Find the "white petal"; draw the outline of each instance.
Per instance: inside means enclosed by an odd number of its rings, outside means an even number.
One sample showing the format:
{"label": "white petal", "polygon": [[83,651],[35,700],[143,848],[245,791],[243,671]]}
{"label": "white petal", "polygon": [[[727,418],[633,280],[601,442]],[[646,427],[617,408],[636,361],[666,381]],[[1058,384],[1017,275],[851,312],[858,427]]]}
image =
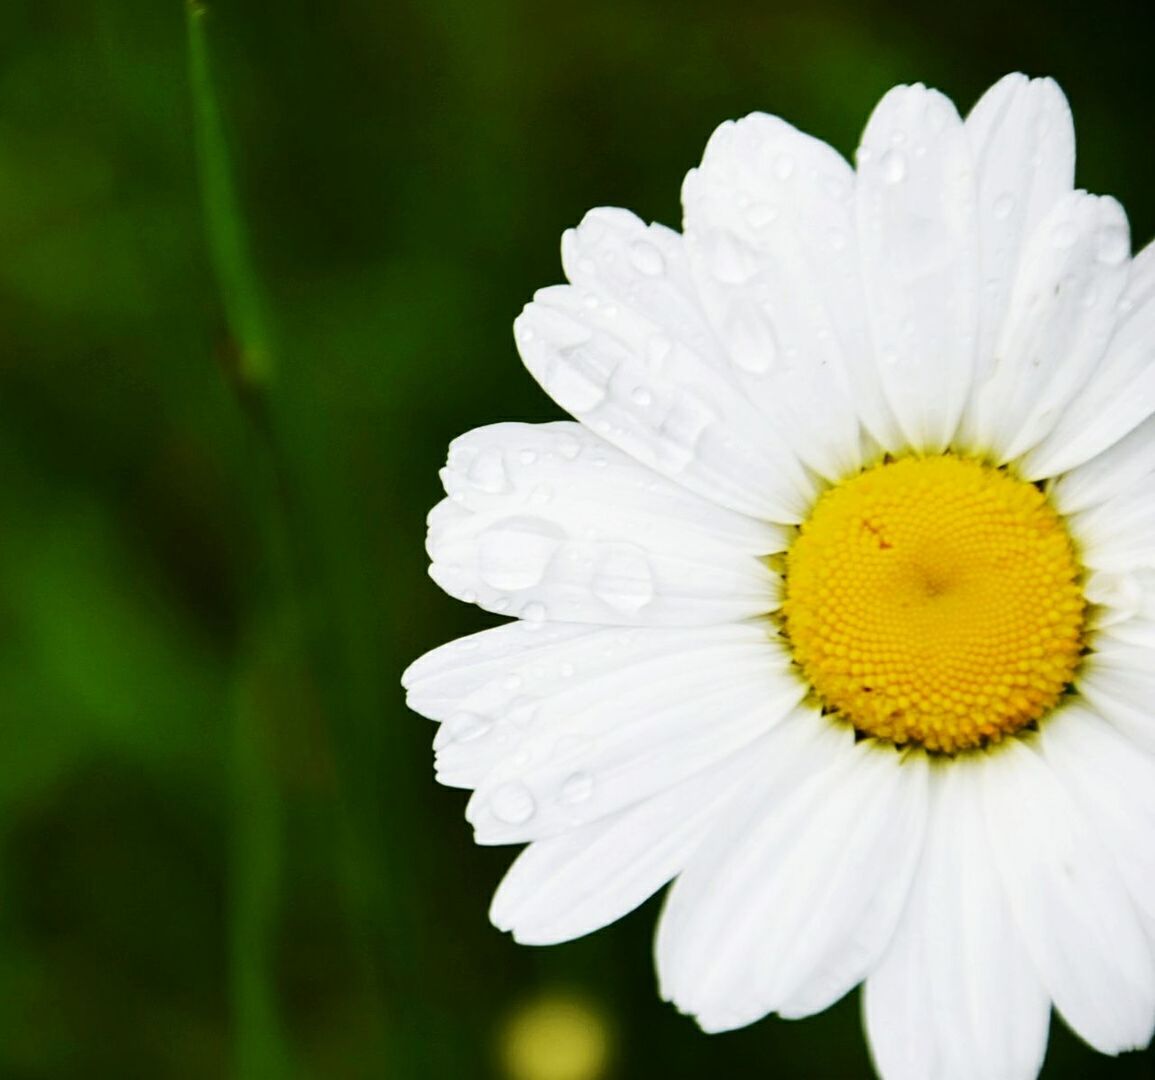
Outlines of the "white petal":
{"label": "white petal", "polygon": [[856,985],[877,961],[894,930],[920,850],[925,819],[926,763],[921,754],[907,758],[869,742],[855,745],[852,734],[805,710],[771,737],[766,762],[758,771],[759,783],[736,795],[672,889],[658,930],[657,953],[662,993],[711,1032],[742,1026],[772,1011],[796,1017],[826,1008]]}
{"label": "white petal", "polygon": [[869,349],[853,215],[854,174],[847,162],[828,146],[775,117],[755,114],[720,126],[711,137],[700,168],[690,171],[683,186],[686,241],[702,304],[723,345],[735,375],[755,403],[811,467],[833,481],[862,467],[858,414],[885,440],[895,426],[880,392]]}
{"label": "white petal", "polygon": [[976,771],[962,758],[936,769],[932,777],[932,812],[920,867],[893,943],[864,986],[864,1013],[873,1057],[882,1080],[1034,1080],[1041,1065],[1047,1040],[1050,1003],[1017,932],[988,848]]}
{"label": "white petal", "polygon": [[1023,455],[1053,431],[1063,411],[1095,372],[1115,323],[1118,302],[1128,275],[1129,236],[1126,216],[1116,200],[1074,192],[1060,199],[1028,238],[1013,290],[1009,310],[996,342],[994,357],[976,382],[960,434],[960,443],[1004,463]]}
{"label": "white petal", "polygon": [[1021,740],[1007,740],[983,762],[983,793],[989,838],[1017,927],[1044,985],[1067,1024],[1094,1048],[1108,1054],[1148,1045],[1155,1022],[1155,958],[1137,911],[1112,857],[1051,768]]}
{"label": "white petal", "polygon": [[1155,478],[1155,418],[1151,418],[1096,458],[1059,479],[1053,487],[1055,506],[1065,515],[1072,534],[1079,543],[1081,558],[1085,565],[1095,570],[1123,573],[1155,568],[1155,501],[1152,497],[1152,482]]}
{"label": "white petal", "polygon": [[1059,199],[1073,189],[1075,154],[1074,130],[1070,110],[1061,89],[1050,79],[1029,79],[1018,73],[1004,77],[983,95],[964,123],[977,170],[982,290],[977,379],[987,378],[996,355],[996,345],[1007,311],[1026,240]]}
{"label": "white petal", "polygon": [[756,754],[744,751],[637,805],[561,835],[532,843],[516,860],[499,887],[489,914],[494,924],[525,944],[551,944],[576,938],[611,923],[639,905],[672,878],[686,865],[722,801],[739,785],[757,780],[752,774]]}
{"label": "white petal", "polygon": [[540,619],[606,624],[675,625],[710,624],[760,615],[777,607],[779,580],[761,558],[785,546],[784,531],[707,502],[657,475],[575,423],[501,424],[473,431],[453,442],[443,478],[449,497],[429,515],[430,575],[449,593],[493,611]]}
{"label": "white petal", "polygon": [[975,178],[968,139],[953,104],[938,92],[915,86],[894,88],[880,101],[867,125],[858,153],[857,228],[879,377],[909,447],[919,451],[940,451],[953,437],[972,382],[978,324],[978,257]]}
{"label": "white petal", "polygon": [[541,289],[515,323],[516,340],[525,365],[556,402],[603,437],[648,466],[721,505],[776,521],[795,522],[803,515],[815,493],[814,483],[781,433],[775,431],[741,389],[697,303],[681,236],[658,226],[647,227],[629,212],[604,208],[590,212],[579,226],[563,236],[563,261],[572,285]]}
{"label": "white petal", "polygon": [[1051,476],[1091,460],[1155,413],[1155,246],[1149,244],[1132,262],[1129,281],[1118,306],[1117,325],[1101,361],[1081,393],[1066,408],[1053,432],[1028,456],[1025,467],[1034,477]]}
{"label": "white petal", "polygon": [[1155,760],[1098,717],[1081,707],[1070,707],[1049,718],[1041,728],[1038,744],[1046,760],[1080,805],[1100,839],[1114,855],[1117,866],[1143,919],[1150,939],[1155,942],[1155,828]]}
{"label": "white petal", "polygon": [[1130,651],[1114,646],[1099,648],[1087,657],[1076,681],[1077,689],[1095,711],[1135,744],[1155,755],[1155,648],[1135,647]]}
{"label": "white petal", "polygon": [[[789,655],[768,626],[738,625],[685,631],[671,630],[599,631],[603,664],[591,662],[562,689],[529,702],[514,720],[527,728],[515,751],[502,757],[481,780],[465,812],[480,844],[518,843],[556,835],[639,803],[723,759],[775,726],[801,699],[806,688],[791,670]],[[519,690],[532,700],[535,688],[527,682]]]}

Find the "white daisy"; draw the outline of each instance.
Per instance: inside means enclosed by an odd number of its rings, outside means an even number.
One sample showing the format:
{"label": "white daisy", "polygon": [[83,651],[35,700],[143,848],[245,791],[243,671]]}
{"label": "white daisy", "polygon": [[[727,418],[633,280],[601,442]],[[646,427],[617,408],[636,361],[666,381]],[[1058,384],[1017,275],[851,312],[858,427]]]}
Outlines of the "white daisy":
{"label": "white daisy", "polygon": [[405,673],[411,707],[438,721],[437,774],[443,784],[475,790],[466,812],[480,844],[528,843],[496,893],[490,916],[522,943],[559,943],[611,923],[672,880],[655,943],[661,993],[710,1032],[823,1010],[864,981],[865,1023],[877,1070],[888,1080],[1034,1078],[1044,1057],[1051,1005],[1088,1044],[1108,1054],[1148,1044],[1155,1021],[1155,431],[1155,252],[1131,258],[1127,220],[1118,202],[1073,189],[1074,139],[1068,104],[1054,82],[1009,75],[989,91],[964,121],[943,95],[918,85],[890,90],[871,115],[853,169],[830,147],[765,114],[721,125],[684,183],[682,234],[616,209],[596,209],[562,239],[567,284],[540,290],[515,325],[526,367],[576,422],[493,425],[455,440],[443,478],[448,497],[429,515],[431,575],[450,594],[519,620],[433,650]]}

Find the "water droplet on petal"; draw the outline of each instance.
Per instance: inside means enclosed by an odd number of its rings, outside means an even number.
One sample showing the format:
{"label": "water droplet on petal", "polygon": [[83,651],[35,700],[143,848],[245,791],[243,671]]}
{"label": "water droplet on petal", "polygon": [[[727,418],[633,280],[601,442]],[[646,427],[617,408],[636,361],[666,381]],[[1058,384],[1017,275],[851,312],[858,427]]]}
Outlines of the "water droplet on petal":
{"label": "water droplet on petal", "polygon": [[773,223],[779,216],[778,208],[767,202],[754,202],[747,208],[744,215],[748,223],[755,229],[761,229]]}
{"label": "water droplet on petal", "polygon": [[509,825],[519,825],[529,821],[535,813],[536,805],[533,795],[525,784],[517,781],[503,784],[494,791],[490,803],[490,808],[497,819]]}
{"label": "water droplet on petal", "polygon": [[446,725],[453,740],[457,742],[468,742],[481,737],[490,731],[493,723],[488,719],[473,712],[461,711],[451,715],[447,721]]}
{"label": "water droplet on petal", "polygon": [[1130,254],[1130,239],[1127,229],[1119,226],[1111,226],[1100,230],[1096,239],[1096,257],[1101,264],[1108,266],[1119,266]]}
{"label": "water droplet on petal", "polygon": [[1010,193],[1006,193],[997,198],[993,206],[993,215],[998,220],[1005,220],[1009,218],[1013,211],[1015,206],[1015,196]]}
{"label": "water droplet on petal", "polygon": [[538,484],[530,491],[530,501],[534,504],[539,506],[548,504],[553,499],[553,488],[547,484]]}
{"label": "water droplet on petal", "polygon": [[740,284],[749,280],[757,271],[757,261],[752,251],[741,241],[729,233],[720,233],[714,239],[710,255],[711,268],[715,277],[724,284]]}
{"label": "water droplet on petal", "polygon": [[774,165],[774,172],[778,179],[784,181],[789,179],[794,173],[796,165],[794,158],[790,154],[782,153],[777,156]]}
{"label": "water droplet on petal", "polygon": [[558,453],[567,460],[575,460],[579,455],[581,451],[581,446],[578,440],[570,435],[561,435],[556,442],[556,448]]}
{"label": "water droplet on petal", "polygon": [[577,772],[568,777],[563,783],[559,799],[565,804],[574,805],[587,801],[592,795],[594,787],[593,777],[588,772]]}
{"label": "water droplet on petal", "polygon": [[654,335],[646,341],[646,360],[649,367],[655,371],[659,370],[672,348],[672,343],[669,338],[662,335]]}
{"label": "water droplet on petal", "polygon": [[882,156],[880,160],[881,173],[884,181],[890,184],[897,184],[905,179],[907,172],[907,163],[905,154],[899,150],[889,149]]}
{"label": "water droplet on petal", "polygon": [[531,623],[541,623],[545,620],[547,613],[545,606],[539,602],[532,602],[525,605],[522,609],[520,613],[521,618]]}
{"label": "water droplet on petal", "polygon": [[648,276],[655,276],[661,274],[665,266],[664,258],[658,248],[648,241],[634,241],[629,250],[630,260],[635,268],[640,272]]}
{"label": "water droplet on petal", "polygon": [[537,459],[537,454],[535,450],[526,448],[520,451],[518,459],[521,464],[527,466],[534,464]]}
{"label": "water droplet on petal", "polygon": [[1075,226],[1069,222],[1062,222],[1055,226],[1051,235],[1052,244],[1056,248],[1062,250],[1068,249],[1074,246],[1078,239],[1078,232]]}
{"label": "water droplet on petal", "polygon": [[649,407],[653,402],[653,396],[651,392],[644,387],[637,387],[630,393],[631,400],[637,405],[644,408]]}
{"label": "water droplet on petal", "polygon": [[604,603],[621,612],[632,613],[639,611],[654,599],[654,586],[652,570],[649,560],[644,551],[635,545],[622,543],[611,545],[606,551],[599,562],[592,585],[592,590]]}
{"label": "water droplet on petal", "polygon": [[479,453],[468,469],[467,480],[477,489],[490,494],[499,494],[511,489],[502,453],[494,446]]}
{"label": "water droplet on petal", "polygon": [[483,581],[492,588],[504,591],[511,591],[533,587],[541,582],[551,561],[567,535],[559,525],[541,519],[525,517],[514,517],[499,521],[482,532],[478,539],[478,571]]}

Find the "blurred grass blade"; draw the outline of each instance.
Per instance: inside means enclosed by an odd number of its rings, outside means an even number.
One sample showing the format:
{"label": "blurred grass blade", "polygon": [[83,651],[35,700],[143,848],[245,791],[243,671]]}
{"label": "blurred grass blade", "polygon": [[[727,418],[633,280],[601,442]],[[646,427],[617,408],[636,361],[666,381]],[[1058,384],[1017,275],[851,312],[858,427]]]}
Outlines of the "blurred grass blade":
{"label": "blurred grass blade", "polygon": [[212,76],[207,26],[211,15],[202,0],[187,0],[189,67],[198,168],[207,237],[229,330],[239,352],[238,375],[246,388],[263,386],[273,376],[273,354],[261,295],[252,266],[244,220],[237,199],[225,130]]}
{"label": "blurred grass blade", "polygon": [[[281,1026],[273,967],[280,908],[283,818],[282,797],[272,763],[276,727],[263,704],[276,694],[260,692],[264,683],[277,678],[263,657],[261,642],[268,642],[270,628],[258,617],[255,644],[242,664],[240,693],[234,707],[229,755],[231,802],[231,882],[229,904],[229,989],[232,1006],[234,1074],[240,1080],[275,1080],[292,1074],[290,1049]],[[268,385],[273,369],[270,337],[257,281],[249,256],[245,224],[236,195],[224,126],[213,80],[206,29],[209,14],[203,2],[187,2],[189,69],[198,165],[206,233],[229,333],[236,347],[236,386],[247,403]],[[286,602],[274,592],[269,597],[275,610]]]}

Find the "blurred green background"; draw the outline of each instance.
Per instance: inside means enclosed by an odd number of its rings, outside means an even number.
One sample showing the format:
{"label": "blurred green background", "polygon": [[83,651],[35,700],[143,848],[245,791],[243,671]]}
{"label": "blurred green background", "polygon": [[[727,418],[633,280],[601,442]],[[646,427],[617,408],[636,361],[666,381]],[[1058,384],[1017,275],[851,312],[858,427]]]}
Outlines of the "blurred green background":
{"label": "blurred green background", "polygon": [[[706,3],[589,0],[581,5],[443,0],[208,0],[204,28],[262,301],[223,302],[198,185],[198,114],[215,198],[210,101],[192,98],[183,0],[5,0],[0,43],[0,696],[4,735],[0,780],[0,1078],[404,1078],[869,1077],[855,996],[821,1017],[708,1038],[656,998],[649,950],[656,902],[590,939],[542,951],[517,946],[486,923],[488,897],[513,853],[472,846],[460,793],[433,785],[430,723],[405,711],[397,677],[422,650],[495,620],[442,596],[426,577],[422,533],[448,439],[483,422],[558,416],[517,362],[509,324],[535,288],[559,280],[558,236],[591,206],[614,203],[677,225],[679,183],[717,122],[758,108],[779,113],[850,154],[872,103],[892,83],[923,79],[968,106],[996,76],[1015,68],[1058,77],[1073,102],[1080,138],[1079,184],[1123,200],[1139,247],[1155,229],[1155,157],[1151,153],[1151,20],[1137,5],[974,2],[965,13],[931,2]],[[1097,1058],[1055,1023],[1045,1077],[1151,1077],[1155,1055]]]}

